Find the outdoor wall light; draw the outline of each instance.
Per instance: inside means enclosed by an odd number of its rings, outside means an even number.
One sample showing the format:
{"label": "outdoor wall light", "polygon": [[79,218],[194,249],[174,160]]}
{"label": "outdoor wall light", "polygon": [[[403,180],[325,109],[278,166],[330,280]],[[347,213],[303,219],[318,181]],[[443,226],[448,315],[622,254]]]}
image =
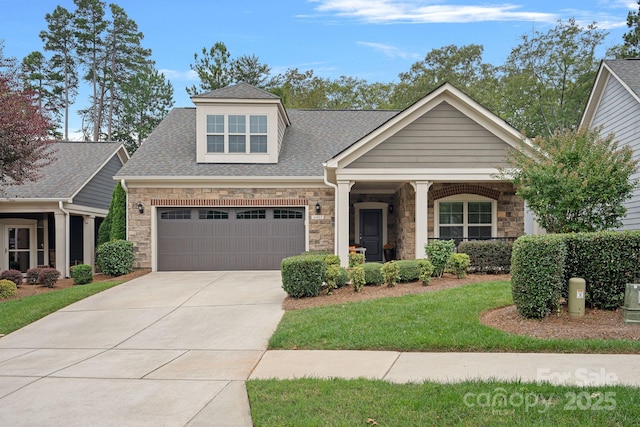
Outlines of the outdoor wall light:
{"label": "outdoor wall light", "polygon": [[321,212],[321,208],[319,203],[318,201],[315,205],[315,210],[316,214],[319,214]]}
{"label": "outdoor wall light", "polygon": [[140,214],[144,213],[144,207],[142,203],[140,202],[138,202],[137,207]]}
{"label": "outdoor wall light", "polygon": [[389,204],[388,209],[389,213],[393,213],[394,209],[394,205],[393,204]]}

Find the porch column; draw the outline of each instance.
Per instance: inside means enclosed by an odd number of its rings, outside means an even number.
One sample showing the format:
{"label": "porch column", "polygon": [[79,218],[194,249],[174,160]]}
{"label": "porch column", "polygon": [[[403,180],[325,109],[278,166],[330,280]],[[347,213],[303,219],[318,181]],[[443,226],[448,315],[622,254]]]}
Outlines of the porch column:
{"label": "porch column", "polygon": [[351,181],[338,181],[337,184],[338,187],[336,195],[336,230],[337,254],[340,258],[341,266],[348,267],[349,259],[349,195],[353,182]]}
{"label": "porch column", "polygon": [[83,218],[83,263],[91,266],[93,271],[95,271],[94,265],[95,253],[95,216],[89,215],[84,215]]}
{"label": "porch column", "polygon": [[62,212],[54,212],[55,228],[55,267],[61,274],[63,278],[68,276],[67,268],[68,270],[67,249],[67,235],[68,231],[67,226],[67,215]]}
{"label": "porch column", "polygon": [[411,183],[415,191],[415,241],[416,259],[418,259],[426,257],[425,245],[427,244],[428,238],[428,191],[432,183],[428,181],[415,181]]}

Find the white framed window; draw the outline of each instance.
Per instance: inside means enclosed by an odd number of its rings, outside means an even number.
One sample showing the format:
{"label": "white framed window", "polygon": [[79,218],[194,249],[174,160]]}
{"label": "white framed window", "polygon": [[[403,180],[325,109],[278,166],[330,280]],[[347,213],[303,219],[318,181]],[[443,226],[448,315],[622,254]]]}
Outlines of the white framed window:
{"label": "white framed window", "polygon": [[217,114],[208,114],[206,117],[206,153],[220,153],[249,154],[256,153],[263,154],[268,153],[268,119],[267,115],[253,115],[231,114],[227,115]]}
{"label": "white framed window", "polygon": [[488,239],[497,236],[497,204],[495,200],[480,196],[472,195],[456,195],[435,201],[435,223],[434,236],[441,239],[466,240]]}

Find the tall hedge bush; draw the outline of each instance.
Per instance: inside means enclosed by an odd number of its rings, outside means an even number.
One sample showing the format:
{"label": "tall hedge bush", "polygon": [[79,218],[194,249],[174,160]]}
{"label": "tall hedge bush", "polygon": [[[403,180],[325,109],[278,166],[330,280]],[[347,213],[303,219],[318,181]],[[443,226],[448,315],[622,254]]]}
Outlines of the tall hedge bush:
{"label": "tall hedge bush", "polygon": [[511,270],[511,279],[513,300],[520,314],[528,318],[542,318],[557,308],[561,296],[565,278],[565,262],[567,250],[563,236],[559,235],[537,235],[535,236],[524,236],[517,239],[513,246]]}
{"label": "tall hedge bush", "polygon": [[281,267],[282,287],[290,296],[296,298],[317,296],[320,292],[325,279],[327,266],[325,261],[326,255],[300,255],[282,259]]}
{"label": "tall hedge bush", "polygon": [[477,241],[465,241],[460,243],[458,247],[458,252],[468,254],[470,261],[469,272],[474,273],[510,273],[512,248],[513,244],[509,242],[497,240],[479,240]]}
{"label": "tall hedge bush", "polygon": [[97,263],[103,273],[112,276],[118,276],[133,272],[134,256],[133,242],[123,240],[113,240],[102,244],[98,248],[96,252]]}

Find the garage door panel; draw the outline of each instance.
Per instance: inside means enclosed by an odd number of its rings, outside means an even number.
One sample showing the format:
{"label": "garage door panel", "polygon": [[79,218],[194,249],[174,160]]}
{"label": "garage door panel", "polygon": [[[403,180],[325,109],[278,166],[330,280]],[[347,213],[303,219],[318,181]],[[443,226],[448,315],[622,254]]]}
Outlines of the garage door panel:
{"label": "garage door panel", "polygon": [[192,209],[189,215],[189,208],[165,209],[159,208],[158,230],[157,235],[158,269],[166,271],[177,270],[255,270],[279,269],[283,258],[301,253],[305,250],[305,242],[304,209],[288,209],[285,216],[282,210],[275,213],[273,208],[239,209],[216,209],[215,213],[209,210]]}

